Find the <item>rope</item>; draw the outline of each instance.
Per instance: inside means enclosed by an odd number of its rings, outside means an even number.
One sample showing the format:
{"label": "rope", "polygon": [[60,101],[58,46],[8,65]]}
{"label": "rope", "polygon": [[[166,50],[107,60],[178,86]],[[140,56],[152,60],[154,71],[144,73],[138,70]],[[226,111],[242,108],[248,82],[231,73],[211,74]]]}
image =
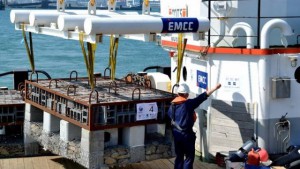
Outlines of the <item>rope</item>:
{"label": "rope", "polygon": [[24,43],[26,48],[27,53],[31,68],[33,73],[35,72],[34,54],[33,51],[32,36],[31,32],[29,32],[30,48],[27,41],[25,30],[25,27],[23,23],[22,25],[22,34],[24,39]]}
{"label": "rope", "polygon": [[116,65],[116,61],[117,53],[119,38],[114,38],[113,35],[111,35],[110,40],[110,54],[109,52],[110,57],[109,61],[109,65],[111,69],[111,79],[113,80],[115,79]]}
{"label": "rope", "polygon": [[87,42],[88,55],[86,52],[83,39],[84,35],[84,33],[82,32],[80,32],[79,37],[79,39],[82,51],[84,58],[85,63],[86,65],[87,73],[90,85],[92,90],[94,90],[95,86],[94,79],[94,69],[95,55],[96,47],[97,47],[96,43],[94,44]]}
{"label": "rope", "polygon": [[[178,54],[178,60],[177,71],[177,75],[176,84],[179,84],[181,71],[183,59],[186,45],[187,41],[186,37],[184,40],[182,40],[183,38],[183,34],[181,33],[179,34],[178,35],[178,42],[177,46]],[[183,43],[181,42],[183,41]]]}

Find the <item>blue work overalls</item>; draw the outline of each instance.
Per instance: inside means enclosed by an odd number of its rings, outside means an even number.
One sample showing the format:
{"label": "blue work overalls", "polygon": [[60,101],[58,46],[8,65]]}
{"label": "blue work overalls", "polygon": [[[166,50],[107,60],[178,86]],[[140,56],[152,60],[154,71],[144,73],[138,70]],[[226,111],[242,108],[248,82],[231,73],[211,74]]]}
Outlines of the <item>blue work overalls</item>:
{"label": "blue work overalls", "polygon": [[[202,102],[206,100],[208,96],[205,92],[193,99],[186,99],[180,96],[176,97],[172,102],[173,107],[171,105],[168,111],[168,115],[170,119],[174,121],[178,127],[173,126],[172,130],[174,138],[175,149],[176,157],[175,162],[174,169],[193,169],[193,164],[195,156],[195,142],[196,138],[195,134],[192,129],[195,121],[194,113],[194,109],[196,109]],[[174,107],[174,120],[172,116],[173,110]],[[185,160],[184,158],[185,155]]]}

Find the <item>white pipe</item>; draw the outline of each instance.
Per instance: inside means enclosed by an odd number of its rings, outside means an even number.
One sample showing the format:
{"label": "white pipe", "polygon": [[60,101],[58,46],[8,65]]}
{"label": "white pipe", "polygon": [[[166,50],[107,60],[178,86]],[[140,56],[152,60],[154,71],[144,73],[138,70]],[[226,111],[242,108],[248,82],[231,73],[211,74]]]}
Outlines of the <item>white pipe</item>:
{"label": "white pipe", "polygon": [[225,21],[226,20],[222,19],[220,21],[220,31],[219,36],[217,36],[214,40],[213,39],[211,43],[211,47],[216,47],[220,41],[224,38],[225,34]]}
{"label": "white pipe", "polygon": [[[35,15],[38,15],[39,13],[43,13],[43,15],[57,13],[57,10],[25,10],[19,9],[17,10],[11,10],[10,14],[10,18],[11,22],[15,24],[18,23],[23,23],[28,24],[29,22],[29,16],[31,12],[35,13]],[[97,13],[99,15],[107,14],[112,15],[115,13],[117,13],[120,15],[139,15],[139,13],[137,12],[127,12],[117,11],[113,12],[105,10],[98,10]],[[67,13],[69,15],[80,15],[78,14],[84,15],[88,15],[88,11],[86,10],[67,10],[63,13]],[[159,15],[159,13],[153,13],[150,15]]]}
{"label": "white pipe", "polygon": [[120,17],[116,18],[87,18],[84,23],[84,30],[86,34],[134,34],[157,33],[168,33],[189,32],[203,32],[208,31],[210,27],[209,20],[206,18],[171,18],[149,17]]}
{"label": "white pipe", "polygon": [[[23,10],[19,9],[21,10],[11,10],[10,14],[10,18],[11,22],[16,24],[17,23],[23,23],[28,24],[29,22],[29,16],[31,12],[38,13],[57,13],[57,11],[55,10]],[[84,14],[85,12],[87,15],[87,11],[84,12],[83,10],[68,10],[67,13],[75,14],[80,13]]]}
{"label": "white pipe", "polygon": [[41,25],[48,26],[52,23],[57,23],[58,17],[64,15],[86,15],[87,17],[90,16],[115,15],[125,15],[123,16],[132,15],[139,15],[138,12],[119,12],[103,11],[99,11],[98,10],[97,15],[88,15],[88,11],[86,10],[70,10],[63,12],[59,12],[55,10],[47,10],[49,11],[43,10],[38,10],[30,12],[29,17],[29,22],[31,26],[36,26]]}
{"label": "white pipe", "polygon": [[23,23],[28,24],[29,22],[29,18],[30,10],[11,10],[10,15],[10,19],[11,23]]}
{"label": "white pipe", "polygon": [[254,47],[254,32],[252,28],[248,23],[243,22],[239,22],[234,25],[233,26],[230,31],[229,34],[233,36],[236,36],[239,30],[241,29],[245,31],[247,37],[246,40],[246,45],[248,49],[250,49]]}
{"label": "white pipe", "polygon": [[84,30],[84,20],[89,17],[97,17],[99,16],[95,16],[79,15],[60,15],[57,20],[58,29],[61,31],[65,31],[74,30],[76,26],[80,30]]}
{"label": "white pipe", "polygon": [[48,11],[49,13],[49,10],[28,10],[19,9],[15,10],[11,10],[10,15],[10,19],[11,23],[17,24],[15,23],[21,23],[28,24],[29,22],[29,17],[30,13],[34,11],[46,12]]}
{"label": "white pipe", "polygon": [[288,36],[293,35],[293,32],[289,24],[285,21],[281,19],[273,19],[269,21],[263,26],[261,33],[261,49],[265,49],[269,48],[269,35],[271,30],[275,28],[279,28],[284,36]]}
{"label": "white pipe", "polygon": [[269,134],[270,130],[269,126],[270,114],[270,99],[269,95],[270,89],[269,71],[270,67],[270,61],[268,56],[263,56],[265,57],[261,57],[258,63],[259,81],[259,100],[258,107],[259,105],[258,113],[258,117],[259,127],[257,128],[258,142],[258,146],[261,147],[265,148],[269,151]]}
{"label": "white pipe", "polygon": [[39,11],[35,12],[30,12],[29,16],[29,20],[30,26],[37,26],[42,25],[46,27],[46,26],[50,26],[51,23],[55,23],[57,22],[57,18],[61,15],[67,15],[67,13],[55,11],[49,12],[44,12]]}
{"label": "white pipe", "polygon": [[161,15],[139,15],[138,13],[134,12],[111,12],[109,13],[105,14],[91,15],[60,15],[57,20],[58,29],[61,31],[65,31],[74,30],[75,27],[78,27],[79,30],[83,30],[84,28],[84,22],[86,18],[102,18],[121,17],[127,18],[134,17],[158,17]]}

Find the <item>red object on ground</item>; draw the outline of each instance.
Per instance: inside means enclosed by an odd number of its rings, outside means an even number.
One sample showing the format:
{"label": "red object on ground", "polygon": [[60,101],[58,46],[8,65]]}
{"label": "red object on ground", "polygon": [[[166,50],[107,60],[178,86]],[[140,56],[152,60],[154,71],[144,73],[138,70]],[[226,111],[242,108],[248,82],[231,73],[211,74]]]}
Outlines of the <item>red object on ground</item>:
{"label": "red object on ground", "polygon": [[269,156],[267,151],[263,148],[261,148],[258,152],[260,159],[261,162],[265,162],[269,160]]}
{"label": "red object on ground", "polygon": [[219,152],[217,152],[216,155],[216,164],[221,167],[225,167],[226,166],[225,159],[223,158],[227,157]]}
{"label": "red object on ground", "polygon": [[260,162],[260,156],[258,152],[254,151],[254,149],[251,149],[251,151],[249,151],[248,156],[247,164],[252,165],[259,166]]}

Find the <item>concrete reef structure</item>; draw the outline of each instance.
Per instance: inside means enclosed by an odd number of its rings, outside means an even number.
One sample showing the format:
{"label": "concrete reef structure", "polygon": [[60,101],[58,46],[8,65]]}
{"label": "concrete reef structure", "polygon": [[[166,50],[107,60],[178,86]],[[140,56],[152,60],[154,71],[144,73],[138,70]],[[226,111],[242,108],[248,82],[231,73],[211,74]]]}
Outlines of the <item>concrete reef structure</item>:
{"label": "concrete reef structure", "polygon": [[[168,108],[168,103],[175,97],[170,93],[135,84],[132,82],[121,80],[112,81],[104,77],[95,79],[96,85],[95,91],[91,91],[88,86],[87,79],[68,79],[25,81],[25,114],[24,131],[25,155],[31,155],[38,154],[38,149],[39,145],[55,154],[61,155],[78,163],[87,168],[107,168],[113,166],[123,166],[130,163],[172,156],[171,146],[171,142],[165,134],[166,127],[164,123],[165,114]],[[157,106],[157,117],[152,119],[146,119],[139,121],[137,117],[137,112],[141,110],[137,105],[141,103],[153,103],[154,101]],[[162,139],[156,141],[150,138],[148,138],[155,133],[159,133]]]}
{"label": "concrete reef structure", "polygon": [[18,125],[18,126],[23,125],[24,115],[24,102],[20,94],[20,91],[14,90],[0,89],[0,125],[1,129],[0,130],[0,134],[5,134],[5,126]]}

